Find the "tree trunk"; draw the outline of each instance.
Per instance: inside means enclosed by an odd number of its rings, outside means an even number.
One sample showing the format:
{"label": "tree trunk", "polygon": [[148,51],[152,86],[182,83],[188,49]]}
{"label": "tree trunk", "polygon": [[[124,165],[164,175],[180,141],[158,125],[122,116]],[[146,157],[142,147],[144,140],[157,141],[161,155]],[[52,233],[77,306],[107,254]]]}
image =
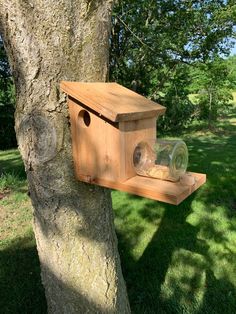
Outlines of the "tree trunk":
{"label": "tree trunk", "polygon": [[110,193],[108,190],[75,181],[73,173],[69,119],[65,96],[59,89],[60,80],[83,81],[104,81],[107,75],[110,20],[112,0],[60,0],[56,1],[34,0],[27,1],[19,0],[0,0],[0,28],[11,66],[16,88],[17,107],[15,116],[17,139],[24,162],[29,184],[29,190],[34,210],[34,229],[41,266],[41,273],[47,300],[49,313],[130,313],[125,286],[121,270],[114,227]]}

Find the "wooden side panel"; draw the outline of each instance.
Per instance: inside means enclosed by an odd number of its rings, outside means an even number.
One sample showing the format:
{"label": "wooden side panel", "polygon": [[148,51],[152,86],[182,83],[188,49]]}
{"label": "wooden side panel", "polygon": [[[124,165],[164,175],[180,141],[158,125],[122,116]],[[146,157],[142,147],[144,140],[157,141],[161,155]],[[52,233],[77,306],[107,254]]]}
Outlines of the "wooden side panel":
{"label": "wooden side panel", "polygon": [[97,178],[101,178],[109,180],[116,180],[120,175],[120,140],[119,131],[116,127],[105,121],[91,112],[84,110],[84,108],[70,99],[68,99],[71,123],[71,124],[73,155],[76,177],[82,181],[89,182]]}
{"label": "wooden side panel", "polygon": [[133,164],[133,155],[136,145],[142,141],[156,140],[156,118],[148,118],[150,119],[135,120],[137,121],[121,122],[120,121],[119,126],[121,133],[121,146],[122,154],[121,180],[125,180],[132,177],[136,175],[136,173]]}

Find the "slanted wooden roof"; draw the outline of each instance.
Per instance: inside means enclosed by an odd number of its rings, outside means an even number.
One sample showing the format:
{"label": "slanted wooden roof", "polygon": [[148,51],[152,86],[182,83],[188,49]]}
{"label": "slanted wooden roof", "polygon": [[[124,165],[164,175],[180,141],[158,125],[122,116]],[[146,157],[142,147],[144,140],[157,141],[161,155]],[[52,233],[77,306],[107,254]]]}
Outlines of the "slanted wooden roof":
{"label": "slanted wooden roof", "polygon": [[100,115],[114,122],[136,120],[153,117],[164,114],[166,108],[134,92],[116,83],[88,83],[76,82],[62,81],[60,85],[61,89],[70,96],[74,98],[98,113]]}

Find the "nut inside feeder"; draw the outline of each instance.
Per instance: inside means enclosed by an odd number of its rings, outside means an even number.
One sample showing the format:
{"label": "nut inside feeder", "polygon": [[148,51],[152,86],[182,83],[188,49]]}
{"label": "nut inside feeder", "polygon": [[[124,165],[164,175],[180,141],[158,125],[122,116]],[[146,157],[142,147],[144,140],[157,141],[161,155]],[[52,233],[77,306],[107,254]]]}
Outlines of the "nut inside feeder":
{"label": "nut inside feeder", "polygon": [[149,140],[140,142],[136,147],[134,151],[133,158],[133,162],[135,170],[138,175],[169,181],[176,182],[185,175],[188,164],[188,150],[186,145],[183,141],[179,140]]}

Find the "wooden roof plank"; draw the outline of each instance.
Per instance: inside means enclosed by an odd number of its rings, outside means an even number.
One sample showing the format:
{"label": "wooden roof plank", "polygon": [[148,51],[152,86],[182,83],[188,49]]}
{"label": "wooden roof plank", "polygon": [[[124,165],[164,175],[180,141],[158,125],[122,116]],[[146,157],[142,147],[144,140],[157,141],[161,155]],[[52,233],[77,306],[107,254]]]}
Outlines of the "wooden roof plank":
{"label": "wooden roof plank", "polygon": [[62,81],[60,86],[62,90],[70,96],[76,99],[99,114],[114,122],[137,120],[147,118],[154,117],[165,113],[166,108],[124,87],[116,83],[90,83],[74,82]]}

